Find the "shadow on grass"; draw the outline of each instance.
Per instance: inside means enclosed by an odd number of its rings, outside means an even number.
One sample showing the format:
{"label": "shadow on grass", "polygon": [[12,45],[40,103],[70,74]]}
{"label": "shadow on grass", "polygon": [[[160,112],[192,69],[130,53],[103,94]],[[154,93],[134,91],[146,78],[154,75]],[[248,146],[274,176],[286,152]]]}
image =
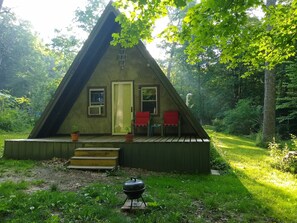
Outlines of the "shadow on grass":
{"label": "shadow on grass", "polygon": [[[256,193],[253,193],[253,197],[263,206],[268,209],[279,219],[281,219],[281,222],[288,222],[292,223],[297,222],[297,204],[296,187],[292,184],[292,190],[286,191],[288,190],[282,189],[273,183],[265,182],[260,182],[260,179],[255,179],[251,177],[242,170],[236,169],[237,174],[244,178],[245,184],[252,185],[253,189]],[[294,188],[295,192],[292,192]]]}
{"label": "shadow on grass", "polygon": [[[222,158],[230,165],[234,175],[234,182],[231,182],[232,185],[236,185],[240,188],[239,193],[244,193],[244,191],[249,194],[251,200],[246,202],[248,208],[247,209],[259,217],[259,209],[265,217],[263,220],[267,222],[297,222],[297,215],[295,211],[297,207],[297,198],[293,194],[297,191],[294,189],[295,192],[287,192],[291,188],[280,185],[276,185],[278,184],[272,180],[280,180],[279,184],[285,181],[283,174],[273,170],[268,162],[269,158],[268,150],[256,147],[254,142],[252,140],[241,137],[233,136],[221,133],[212,132],[212,138],[214,143]],[[296,187],[296,182],[292,177],[291,181]],[[259,218],[254,222],[262,222]],[[274,173],[275,177],[271,176],[270,172]],[[250,205],[255,205],[254,210]]]}
{"label": "shadow on grass", "polygon": [[[207,222],[280,222],[275,219],[273,213],[269,207],[264,205],[250,193],[235,174],[230,173],[218,176],[208,175],[171,175],[165,174],[162,176],[149,176],[144,178],[147,188],[144,196],[147,201],[156,203],[160,209],[157,211],[161,217],[158,222],[165,222],[170,219],[164,217],[174,214],[178,215],[182,213],[187,216],[187,220],[197,222],[198,218]],[[180,218],[179,220],[170,222],[182,222]],[[146,220],[151,219],[148,215]],[[148,223],[153,221],[144,221]]]}

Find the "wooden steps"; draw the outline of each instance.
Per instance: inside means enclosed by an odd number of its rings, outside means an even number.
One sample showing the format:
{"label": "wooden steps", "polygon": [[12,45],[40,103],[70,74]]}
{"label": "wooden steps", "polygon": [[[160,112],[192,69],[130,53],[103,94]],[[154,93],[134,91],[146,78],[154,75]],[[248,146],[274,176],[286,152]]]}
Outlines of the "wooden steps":
{"label": "wooden steps", "polygon": [[118,154],[119,148],[77,148],[75,151],[75,156],[83,157],[88,156],[105,157],[118,157]]}
{"label": "wooden steps", "polygon": [[110,170],[115,168],[118,166],[118,162],[119,152],[120,148],[77,148],[75,151],[74,155],[70,160],[70,164],[67,168],[74,169],[83,169]]}

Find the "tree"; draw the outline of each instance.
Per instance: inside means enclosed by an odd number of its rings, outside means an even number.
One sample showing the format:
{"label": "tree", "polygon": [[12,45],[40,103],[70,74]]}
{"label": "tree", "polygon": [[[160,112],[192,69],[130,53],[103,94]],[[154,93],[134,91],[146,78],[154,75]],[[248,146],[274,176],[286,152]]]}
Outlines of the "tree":
{"label": "tree", "polygon": [[31,119],[33,117],[39,116],[45,107],[56,88],[63,74],[59,73],[64,69],[58,69],[62,60],[53,50],[50,50],[33,34],[29,23],[21,20],[16,17],[12,10],[7,10],[0,14],[0,81],[0,91],[3,90],[16,97],[25,97],[29,99]]}
{"label": "tree", "polygon": [[0,31],[1,29],[0,38],[0,78],[1,80],[0,85],[0,89],[13,89],[14,92],[11,92],[13,95],[22,96],[27,92],[28,88],[28,83],[24,78],[27,74],[31,72],[30,70],[33,66],[29,63],[37,61],[35,59],[29,58],[35,52],[35,43],[37,46],[36,38],[30,31],[30,26],[28,22],[22,21],[17,19],[15,15],[11,12],[8,11],[0,14]]}
{"label": "tree", "polygon": [[0,11],[1,11],[3,3],[4,0],[0,0]]}
{"label": "tree", "polygon": [[287,137],[290,137],[289,133],[295,134],[296,136],[297,130],[297,74],[296,76],[297,71],[296,58],[295,59],[285,64],[282,68],[282,74],[277,100],[277,106],[276,106],[278,114],[278,120],[280,124],[280,132]]}
{"label": "tree", "polygon": [[[269,62],[266,62],[267,65],[265,69],[265,78],[264,87],[265,89],[264,98],[263,115],[264,113],[263,120],[263,133],[262,140],[264,143],[272,141],[276,131],[275,132],[276,126],[275,127],[276,118],[275,114],[276,106],[276,99],[275,78],[275,67],[271,67],[269,66]],[[266,5],[269,11],[269,7],[277,5],[276,4],[276,0],[267,0]],[[267,31],[269,32],[273,28],[269,22],[267,25]]]}
{"label": "tree", "polygon": [[73,33],[71,33],[72,28],[68,28],[66,33],[64,33],[60,30],[55,30],[56,37],[55,35],[55,37],[51,39],[51,43],[46,46],[48,46],[50,50],[49,52],[54,59],[55,57],[54,64],[54,70],[60,73],[60,76],[63,76],[67,71],[75,57],[80,48],[82,44],[82,40],[78,39]]}
{"label": "tree", "polygon": [[[0,12],[0,90],[5,90],[15,97],[20,97],[24,96],[30,99],[30,107],[31,117],[38,117],[41,113],[54,93],[61,79],[68,69],[84,40],[83,38],[79,39],[76,34],[74,30],[73,26],[68,26],[66,32],[56,31],[57,34],[47,46],[42,43],[36,35],[32,33],[31,27],[29,22],[18,19],[12,10],[8,9]],[[86,32],[88,32],[93,28],[105,5],[102,0],[88,0],[87,4],[84,9],[77,9],[77,15],[74,24],[76,24]],[[3,1],[1,0],[1,6]]]}
{"label": "tree", "polygon": [[[241,0],[237,1],[229,0],[203,0],[189,8],[183,21],[181,30],[174,26],[167,27],[165,32],[171,41],[178,41],[182,43],[188,43],[186,50],[189,62],[196,63],[200,60],[199,55],[204,52],[207,46],[216,46],[220,55],[221,62],[228,64],[229,68],[235,68],[242,64],[248,68],[246,75],[265,70],[265,94],[263,132],[263,140],[267,141],[271,140],[275,133],[275,89],[274,84],[275,76],[274,71],[275,67],[285,61],[296,53],[296,45],[297,35],[296,22],[297,0],[283,1],[276,5],[276,0],[268,0],[265,6],[262,0]],[[116,6],[125,9],[125,15],[121,15],[116,19],[122,26],[121,32],[113,35],[114,39],[112,44],[120,44],[125,47],[136,45],[139,39],[152,39],[151,33],[155,20],[168,14],[167,8],[170,7],[184,8],[189,1],[183,0],[172,1],[164,0],[149,1],[141,0],[138,1],[116,1]],[[251,11],[257,7],[261,7],[264,12],[264,16],[262,20],[252,17]],[[278,24],[273,26],[270,24]]]}
{"label": "tree", "polygon": [[87,37],[87,36],[92,30],[106,5],[104,0],[87,0],[86,4],[81,8],[77,8],[75,11],[75,18],[73,18],[73,23],[64,29],[62,30],[55,30],[56,36],[50,40],[51,42],[48,46],[52,52],[51,52],[55,59],[55,70],[63,74],[66,73],[74,58],[83,44]]}
{"label": "tree", "polygon": [[88,0],[87,3],[84,8],[79,8],[75,10],[75,17],[74,21],[76,22],[77,26],[78,27],[84,31],[89,34],[92,30],[94,26],[98,20],[103,11],[106,6],[106,4],[105,0]]}

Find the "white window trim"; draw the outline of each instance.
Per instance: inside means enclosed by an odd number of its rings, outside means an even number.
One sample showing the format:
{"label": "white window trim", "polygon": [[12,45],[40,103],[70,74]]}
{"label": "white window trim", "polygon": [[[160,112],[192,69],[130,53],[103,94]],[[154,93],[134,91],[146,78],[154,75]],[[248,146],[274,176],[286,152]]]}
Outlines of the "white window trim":
{"label": "white window trim", "polygon": [[[143,111],[143,102],[155,102],[156,104],[156,106],[153,114],[152,112],[151,114],[156,115],[158,114],[158,87],[156,86],[142,86],[141,89],[141,97],[140,95],[141,99],[140,97],[141,103],[141,111]],[[143,89],[155,89],[156,95],[156,100],[143,100]]]}
{"label": "white window trim", "polygon": [[[88,101],[88,115],[91,116],[103,116],[105,112],[104,108],[106,105],[106,92],[105,88],[89,88]],[[93,91],[103,91],[104,93],[104,100],[103,104],[92,104],[91,97]],[[97,110],[98,108],[98,112],[93,113],[94,109]]]}

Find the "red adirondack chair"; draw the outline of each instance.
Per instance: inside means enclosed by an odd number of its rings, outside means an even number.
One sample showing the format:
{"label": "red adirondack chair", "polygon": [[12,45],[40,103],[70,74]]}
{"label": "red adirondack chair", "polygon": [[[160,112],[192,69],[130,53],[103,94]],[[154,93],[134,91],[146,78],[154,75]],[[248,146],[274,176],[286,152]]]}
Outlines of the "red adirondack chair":
{"label": "red adirondack chair", "polygon": [[150,112],[136,112],[136,114],[135,119],[133,123],[134,135],[136,131],[136,128],[142,127],[143,128],[147,128],[147,136],[151,135],[150,134]]}
{"label": "red adirondack chair", "polygon": [[178,134],[179,138],[181,134],[180,131],[180,119],[178,111],[165,111],[163,115],[163,135],[165,135],[166,129],[166,127],[177,127],[178,131]]}

